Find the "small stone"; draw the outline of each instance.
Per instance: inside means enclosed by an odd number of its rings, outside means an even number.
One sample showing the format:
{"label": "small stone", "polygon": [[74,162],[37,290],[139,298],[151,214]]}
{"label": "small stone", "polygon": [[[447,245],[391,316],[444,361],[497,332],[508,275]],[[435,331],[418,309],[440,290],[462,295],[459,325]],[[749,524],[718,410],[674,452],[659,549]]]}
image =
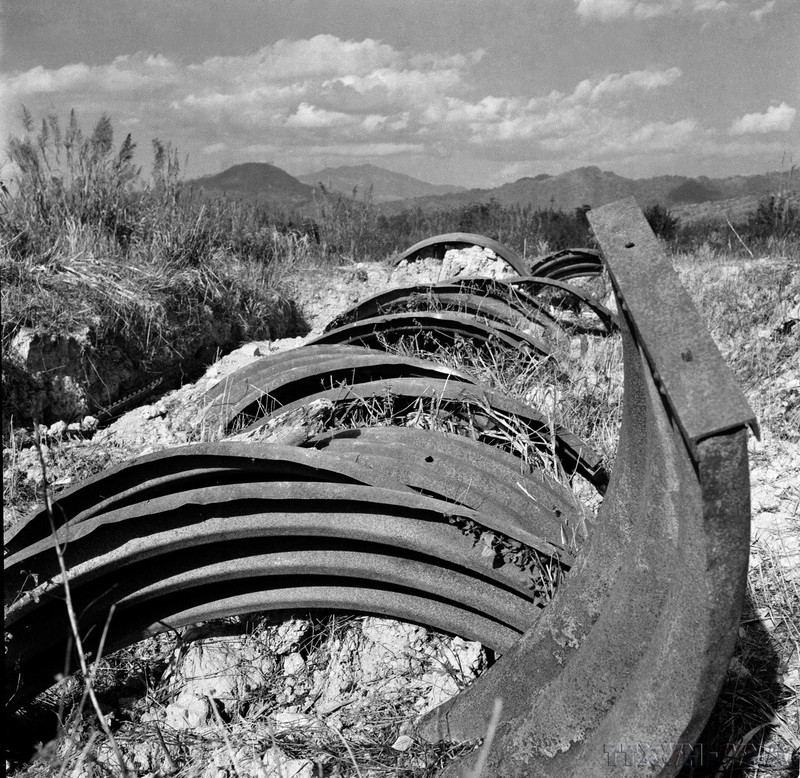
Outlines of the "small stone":
{"label": "small stone", "polygon": [[51,439],[58,440],[65,436],[68,428],[68,425],[66,421],[61,420],[54,423],[47,429],[46,436]]}
{"label": "small stone", "polygon": [[413,739],[408,735],[400,735],[395,742],[391,747],[393,750],[403,752],[407,751],[413,744]]}
{"label": "small stone", "polygon": [[277,655],[287,654],[293,651],[302,639],[310,631],[310,623],[304,619],[292,619],[279,626],[275,639],[276,643],[273,649]]}
{"label": "small stone", "polygon": [[302,713],[293,713],[286,711],[281,711],[272,715],[271,718],[274,723],[276,734],[298,734],[302,733],[305,736],[316,733],[317,734],[324,732],[326,728],[324,723],[314,716]]}
{"label": "small stone", "polygon": [[86,415],[82,420],[80,424],[81,431],[86,432],[94,432],[98,429],[99,425],[99,420],[95,417],[90,415]]}
{"label": "small stone", "polygon": [[310,760],[304,759],[289,759],[283,751],[276,747],[268,749],[261,762],[266,770],[266,778],[303,778],[312,778],[314,765]]}
{"label": "small stone", "polygon": [[283,672],[284,676],[291,677],[301,674],[305,669],[305,662],[301,655],[295,652],[285,656],[283,662]]}
{"label": "small stone", "polygon": [[208,725],[211,720],[211,713],[209,704],[207,700],[190,693],[181,693],[175,701],[167,706],[165,724],[175,730],[189,730]]}

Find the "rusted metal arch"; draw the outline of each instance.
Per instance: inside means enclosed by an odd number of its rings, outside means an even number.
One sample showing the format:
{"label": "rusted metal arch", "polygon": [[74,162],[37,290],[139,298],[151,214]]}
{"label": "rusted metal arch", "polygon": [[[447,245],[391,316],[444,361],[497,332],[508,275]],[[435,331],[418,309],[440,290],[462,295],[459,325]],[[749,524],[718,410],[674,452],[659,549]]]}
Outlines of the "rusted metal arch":
{"label": "rusted metal arch", "polygon": [[[606,332],[610,334],[617,331],[619,327],[618,317],[613,313],[593,295],[574,286],[553,278],[536,275],[532,275],[516,279],[510,279],[509,284],[527,292],[531,297],[536,297],[542,288],[548,288],[560,291],[576,299],[595,313],[605,328]],[[563,323],[559,322],[559,326],[564,327]]]}
{"label": "rusted metal arch", "polygon": [[527,333],[499,322],[485,323],[473,317],[451,312],[434,313],[422,311],[386,315],[360,320],[329,331],[311,340],[309,344],[330,344],[335,343],[364,345],[374,348],[383,348],[383,341],[397,339],[404,336],[420,336],[424,342],[419,345],[430,350],[437,350],[444,343],[451,343],[460,338],[478,344],[492,343],[514,350],[523,350],[546,357],[551,353],[543,341]]}
{"label": "rusted metal arch", "polygon": [[541,304],[518,288],[489,277],[458,278],[433,284],[419,284],[390,289],[364,299],[337,316],[324,327],[325,332],[362,319],[411,310],[454,310],[485,318],[525,329],[535,325],[544,329],[558,324],[558,320],[542,308]]}
{"label": "rusted metal arch", "polygon": [[604,269],[600,252],[595,250],[584,248],[571,248],[552,253],[532,261],[529,271],[520,275],[532,275],[560,279],[564,279],[585,276],[593,276],[600,275]]}
{"label": "rusted metal arch", "polygon": [[[614,475],[585,551],[550,607],[516,645],[466,692],[428,715],[419,732],[430,739],[467,740],[483,736],[496,698],[503,700],[501,720],[488,757],[487,776],[613,776],[636,754],[636,776],[675,776],[712,710],[732,653],[746,580],[749,545],[749,488],[746,437],[754,416],[635,202],[631,199],[588,213],[606,259],[622,314],[625,368],[624,418]],[[445,773],[454,776],[463,764]]]}
{"label": "rusted metal arch", "polygon": [[[622,437],[612,482],[588,543],[553,603],[500,658],[472,687],[429,715],[418,732],[428,738],[468,739],[484,736],[496,697],[504,701],[498,728],[489,749],[486,776],[613,776],[634,757],[634,775],[668,777],[676,774],[714,705],[733,647],[746,577],[749,544],[749,494],[746,436],[754,417],[635,203],[631,199],[588,214],[605,254],[621,312],[625,360],[625,399]],[[454,534],[435,547],[424,530],[444,528],[441,500],[433,500],[430,522],[423,518],[418,500],[433,499],[395,489],[315,481],[317,504],[324,505],[332,492],[350,495],[345,519],[328,511],[307,513],[305,537],[347,537],[358,542],[397,546],[399,537],[423,553],[459,542]],[[153,528],[147,541],[161,553],[179,552],[188,540],[197,548],[224,536],[233,542],[296,531],[296,515],[253,513],[251,488],[236,484],[201,490],[215,507],[206,515],[182,491],[174,536],[166,548],[154,535],[165,530],[143,502],[138,518]],[[288,586],[266,592],[247,577],[213,592],[199,584],[191,600],[159,599],[160,615],[180,624],[290,603],[330,605],[324,585]],[[356,584],[337,588],[335,605],[356,610],[371,600],[391,614],[414,618],[432,600],[401,588]],[[132,504],[58,531],[71,539],[67,551],[94,559],[90,543],[136,524]],[[490,640],[493,626],[484,616],[439,599],[431,622],[453,632],[480,627]],[[144,613],[130,634],[143,636],[158,628]],[[17,553],[14,565],[37,563],[43,549]],[[284,490],[285,508],[298,501],[289,496],[297,481],[268,486]],[[374,520],[387,504],[402,510],[386,523]],[[22,658],[28,672],[41,675],[42,663]],[[14,603],[20,615],[45,612]],[[114,566],[113,548],[103,559],[107,572]],[[47,655],[57,668],[61,658],[55,650]],[[360,512],[350,510],[355,489]],[[462,572],[476,563],[465,556]],[[456,764],[447,774],[459,774],[464,765]],[[11,646],[19,657],[22,643]]]}
{"label": "rusted metal arch", "polygon": [[404,260],[413,261],[423,250],[434,247],[440,250],[442,257],[448,246],[462,247],[467,246],[478,246],[489,249],[506,262],[519,275],[528,275],[528,269],[523,259],[515,252],[497,241],[482,235],[472,233],[454,232],[439,235],[423,240],[415,244],[398,256],[395,262],[395,266]]}
{"label": "rusted metal arch", "polygon": [[[391,400],[394,414],[400,416],[418,412],[420,400],[426,400],[440,416],[452,416],[469,421],[482,443],[496,439],[501,417],[525,432],[536,447],[547,452],[554,450],[566,474],[570,476],[576,473],[587,479],[600,491],[604,491],[609,478],[600,456],[584,441],[569,431],[560,427],[553,428],[547,418],[529,406],[500,393],[487,390],[482,387],[436,379],[414,379],[398,378],[337,387],[310,395],[266,414],[241,430],[240,435],[251,437],[281,414],[289,413],[317,401],[328,401],[336,407],[382,398]],[[484,414],[489,409],[493,418]]]}
{"label": "rusted metal arch", "polygon": [[428,360],[394,355],[361,346],[323,345],[306,345],[300,348],[264,357],[225,377],[204,394],[203,422],[226,431],[244,419],[254,419],[316,392],[345,384],[362,383],[366,381],[396,378],[433,378],[475,385],[475,379],[465,373]]}
{"label": "rusted metal arch", "polygon": [[570,489],[539,469],[524,473],[520,473],[520,460],[512,455],[462,436],[398,427],[369,427],[317,435],[303,445],[329,452],[379,471],[421,493],[471,508],[484,516],[487,527],[542,553],[557,557],[566,568],[575,561],[563,549],[562,532],[566,529],[577,529],[582,523],[584,510]]}
{"label": "rusted metal arch", "polygon": [[[304,449],[270,444],[222,441],[182,446],[141,456],[94,475],[59,493],[53,503],[53,520],[58,529],[68,520],[73,529],[81,523],[116,509],[174,492],[177,488],[190,489],[197,486],[280,481],[296,481],[370,485],[404,490],[403,486],[380,472],[354,466],[344,458],[318,456]],[[6,559],[38,543],[50,544],[52,536],[50,521],[46,509],[39,509],[5,532],[4,547]]]}
{"label": "rusted metal arch", "polygon": [[[453,516],[481,522],[481,514],[444,501],[400,489],[316,480],[242,483],[186,488],[174,482],[172,492],[155,497],[142,488],[140,501],[112,508],[73,526],[70,520],[57,530],[56,539],[64,547],[72,599],[86,629],[98,635],[112,603],[116,605],[110,647],[125,645],[158,625],[185,612],[206,613],[223,599],[233,606],[240,593],[249,598],[268,588],[264,576],[276,575],[275,592],[258,595],[265,601],[285,602],[281,589],[330,584],[313,595],[317,606],[352,607],[358,601],[358,610],[407,618],[411,615],[402,603],[415,602],[416,621],[459,634],[477,636],[503,652],[531,622],[537,613],[526,572],[511,565],[499,566],[475,553],[472,541],[447,519]],[[42,688],[58,669],[69,632],[63,605],[62,585],[51,539],[32,543],[6,559],[6,589],[15,593],[21,581],[23,591],[6,608],[6,627],[13,635],[7,646],[7,673],[19,673],[26,691],[14,697],[15,705]],[[337,457],[317,451],[304,451],[311,458],[338,463]],[[360,600],[351,593],[343,606],[338,588],[358,588]]]}

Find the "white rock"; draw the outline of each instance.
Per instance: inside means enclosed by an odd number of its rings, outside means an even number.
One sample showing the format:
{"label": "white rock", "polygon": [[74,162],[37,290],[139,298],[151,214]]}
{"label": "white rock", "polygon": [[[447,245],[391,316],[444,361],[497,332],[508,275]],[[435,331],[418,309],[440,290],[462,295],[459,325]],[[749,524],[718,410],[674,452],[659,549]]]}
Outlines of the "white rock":
{"label": "white rock", "polygon": [[47,437],[58,440],[62,438],[66,434],[68,427],[67,421],[59,420],[50,426],[47,431]]}
{"label": "white rock", "polygon": [[310,623],[305,619],[292,619],[280,625],[274,638],[275,642],[271,649],[280,656],[294,651],[300,642],[310,629]]}
{"label": "white rock", "polygon": [[285,655],[283,661],[283,672],[284,676],[297,676],[304,672],[306,665],[304,660],[300,654],[296,652]]}
{"label": "white rock", "polygon": [[266,771],[266,778],[313,778],[313,773],[314,765],[310,760],[300,759],[289,759],[284,752],[276,747],[269,749],[263,757],[262,764]]}
{"label": "white rock", "polygon": [[208,700],[204,697],[200,697],[190,692],[182,692],[175,701],[167,705],[165,724],[175,730],[191,730],[210,725],[212,714]]}
{"label": "white rock", "polygon": [[81,431],[86,432],[93,432],[97,430],[99,426],[99,420],[95,417],[90,415],[86,415],[82,420],[80,424]]}
{"label": "white rock", "polygon": [[281,711],[271,715],[270,718],[274,725],[276,734],[288,734],[301,732],[305,735],[312,734],[320,734],[325,732],[326,728],[325,724],[314,716],[297,712]]}
{"label": "white rock", "polygon": [[408,750],[413,744],[413,739],[408,735],[401,735],[390,748],[397,751],[404,752]]}

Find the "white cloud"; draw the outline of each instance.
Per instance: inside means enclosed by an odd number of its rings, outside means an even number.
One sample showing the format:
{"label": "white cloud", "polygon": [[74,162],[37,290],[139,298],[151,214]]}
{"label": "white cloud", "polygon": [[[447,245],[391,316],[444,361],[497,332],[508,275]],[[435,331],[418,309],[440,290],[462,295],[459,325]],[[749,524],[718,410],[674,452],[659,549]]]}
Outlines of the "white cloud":
{"label": "white cloud", "polygon": [[765,113],[753,113],[747,114],[734,121],[731,125],[729,131],[731,135],[762,134],[777,132],[789,132],[798,111],[784,102],[779,105],[768,107]]}
{"label": "white cloud", "polygon": [[294,113],[286,119],[286,126],[290,127],[305,128],[327,128],[350,123],[354,121],[353,117],[341,112],[329,111],[310,104],[302,101]]}
{"label": "white cloud", "polygon": [[772,12],[775,6],[775,0],[767,0],[767,2],[762,6],[751,11],[750,12],[750,16],[754,18],[755,20],[760,22],[763,17],[768,14]]}
{"label": "white cloud", "polygon": [[672,14],[721,13],[747,13],[758,21],[774,7],[775,0],[767,0],[766,4],[758,8],[752,8],[757,0],[574,0],[577,15],[585,21],[594,20],[608,22],[626,18],[635,19],[648,19]]}
{"label": "white cloud", "polygon": [[[310,170],[316,160],[323,165],[401,155],[442,159],[480,159],[500,171],[533,159],[592,164],[655,155],[665,158],[736,141],[730,136],[765,132],[790,126],[796,111],[785,104],[736,120],[727,135],[711,133],[690,116],[673,115],[675,87],[684,77],[679,67],[596,74],[565,89],[537,94],[489,93],[481,88],[476,66],[486,55],[482,50],[462,53],[406,51],[375,40],[349,41],[323,34],[305,41],[282,41],[242,56],[217,57],[186,64],[161,56],[141,54],[117,58],[104,65],[74,64],[52,70],[40,67],[6,76],[5,84],[17,101],[42,114],[58,101],[57,112],[63,115],[75,104],[82,114],[108,112],[121,133],[129,131],[123,117],[135,117],[137,141],[145,152],[152,136],[173,141],[180,150],[215,166],[247,159],[268,159],[276,164]],[[690,0],[579,0],[584,6],[632,16]]]}
{"label": "white cloud", "polygon": [[673,67],[666,70],[646,70],[634,71],[623,75],[617,74],[611,74],[607,76],[591,88],[591,100],[596,101],[609,96],[617,97],[636,90],[651,91],[674,84],[683,75],[679,67]]}

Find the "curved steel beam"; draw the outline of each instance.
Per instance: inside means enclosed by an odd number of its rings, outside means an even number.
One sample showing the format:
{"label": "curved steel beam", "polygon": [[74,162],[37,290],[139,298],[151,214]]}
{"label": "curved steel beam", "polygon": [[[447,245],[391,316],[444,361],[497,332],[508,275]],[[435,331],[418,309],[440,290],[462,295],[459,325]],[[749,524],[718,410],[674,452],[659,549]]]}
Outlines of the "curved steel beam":
{"label": "curved steel beam", "polygon": [[[533,297],[537,297],[543,288],[547,288],[560,291],[574,298],[594,312],[600,320],[606,331],[610,334],[617,331],[619,327],[618,317],[614,314],[593,295],[578,288],[553,278],[532,275],[517,279],[509,280],[510,285],[518,287]],[[563,323],[559,322],[559,326],[564,327]]]}
{"label": "curved steel beam", "polygon": [[253,420],[316,392],[345,384],[393,378],[433,378],[474,385],[476,380],[465,373],[433,362],[412,357],[390,355],[385,352],[358,346],[320,345],[306,345],[300,348],[265,357],[227,376],[212,387],[204,396],[203,423],[226,432],[246,419]]}
{"label": "curved steel beam", "polygon": [[523,329],[535,325],[542,328],[557,324],[557,320],[544,310],[533,298],[507,283],[490,278],[470,277],[432,284],[420,284],[390,289],[362,300],[336,317],[324,327],[324,332],[367,318],[407,311],[426,311],[449,310],[465,312],[472,316],[479,316]]}
{"label": "curved steel beam", "polygon": [[[216,443],[187,445],[150,454],[125,462],[84,480],[75,486],[60,493],[52,503],[52,516],[57,529],[68,520],[72,527],[109,511],[174,492],[178,486],[186,489],[208,484],[233,485],[240,483],[280,481],[319,481],[328,483],[357,484],[389,487],[402,490],[403,486],[379,472],[357,467],[343,458],[315,456],[312,452],[292,447],[264,444],[221,441]],[[6,558],[38,542],[49,542],[52,537],[50,519],[46,510],[41,508],[7,531],[4,540]]]}
{"label": "curved steel beam", "polygon": [[588,213],[604,251],[623,316],[625,391],[623,430],[613,477],[585,553],[545,614],[506,655],[465,692],[427,717],[420,730],[428,738],[469,739],[483,736],[496,698],[503,699],[501,722],[488,756],[488,776],[616,776],[627,748],[641,749],[652,757],[637,763],[637,776],[675,776],[688,753],[674,747],[695,743],[716,699],[733,649],[746,577],[749,542],[749,493],[746,436],[754,417],[643,216],[632,199]]}
{"label": "curved steel beam", "polygon": [[447,246],[461,247],[466,246],[478,246],[489,249],[502,259],[519,275],[528,275],[528,270],[523,259],[511,249],[492,239],[478,234],[457,232],[438,235],[418,242],[402,253],[395,261],[395,266],[404,260],[414,261],[418,254],[424,250],[433,247],[441,249],[442,257]]}
{"label": "curved steel beam", "polygon": [[526,474],[521,472],[520,460],[512,455],[461,436],[392,426],[355,429],[316,436],[303,445],[330,452],[379,471],[421,493],[471,508],[481,513],[487,527],[544,554],[557,557],[562,565],[569,567],[574,561],[563,547],[563,536],[572,532],[580,533],[584,512],[572,491],[538,468]]}
{"label": "curved steel beam", "polygon": [[[148,625],[168,600],[183,613],[187,600],[195,596],[199,608],[248,579],[250,588],[281,589],[280,575],[297,587],[307,576],[344,577],[364,591],[373,590],[371,602],[362,596],[360,609],[406,617],[406,610],[393,610],[386,592],[406,592],[418,600],[418,621],[449,629],[458,613],[458,632],[470,633],[475,616],[495,622],[498,645],[508,648],[508,630],[520,633],[537,613],[529,575],[522,569],[482,557],[473,550],[474,542],[447,518],[455,516],[481,524],[481,514],[456,505],[400,489],[316,480],[225,484],[193,488],[174,482],[170,493],[154,497],[144,488],[140,500],[107,510],[74,526],[70,520],[57,529],[55,538],[64,551],[72,600],[86,630],[98,635],[112,603],[116,605],[113,643],[122,644],[138,637],[137,620],[127,612],[146,605]],[[5,651],[10,673],[18,672],[28,692],[41,689],[58,669],[42,659],[63,657],[69,628],[63,606],[63,587],[52,539],[43,539],[5,559],[6,593],[23,591],[6,604],[6,627],[12,634]],[[318,451],[303,451],[307,458],[336,462],[338,457]],[[275,588],[270,586],[267,575],[277,575]],[[442,606],[451,614],[445,620],[439,616]],[[280,446],[291,456],[298,450]],[[327,603],[336,603],[331,589]]]}
{"label": "curved steel beam", "polygon": [[366,345],[378,349],[384,348],[384,343],[406,336],[417,336],[419,348],[433,351],[438,350],[444,344],[451,344],[459,338],[479,344],[495,343],[511,350],[521,350],[547,357],[550,353],[548,347],[538,338],[498,322],[484,323],[473,317],[451,312],[432,313],[424,311],[399,313],[359,320],[327,332],[311,340],[308,344],[330,344],[334,343]]}
{"label": "curved steel beam", "polygon": [[531,275],[547,277],[554,279],[566,279],[575,277],[600,275],[604,269],[600,252],[591,249],[579,248],[572,248],[555,252],[533,261],[528,272],[520,275]]}
{"label": "curved steel beam", "polygon": [[[468,423],[482,442],[496,441],[498,445],[523,432],[532,444],[542,451],[554,450],[566,474],[570,476],[576,473],[587,479],[602,493],[609,479],[600,456],[584,441],[572,433],[560,427],[553,428],[548,419],[529,406],[500,393],[486,390],[481,387],[438,379],[414,379],[398,378],[337,387],[310,395],[265,415],[241,430],[240,436],[252,436],[280,415],[291,412],[317,401],[326,401],[334,404],[334,413],[353,404],[383,398],[391,402],[393,416],[420,415],[420,401],[425,400],[439,417],[451,415]],[[511,431],[510,435],[503,435],[503,430]]]}

